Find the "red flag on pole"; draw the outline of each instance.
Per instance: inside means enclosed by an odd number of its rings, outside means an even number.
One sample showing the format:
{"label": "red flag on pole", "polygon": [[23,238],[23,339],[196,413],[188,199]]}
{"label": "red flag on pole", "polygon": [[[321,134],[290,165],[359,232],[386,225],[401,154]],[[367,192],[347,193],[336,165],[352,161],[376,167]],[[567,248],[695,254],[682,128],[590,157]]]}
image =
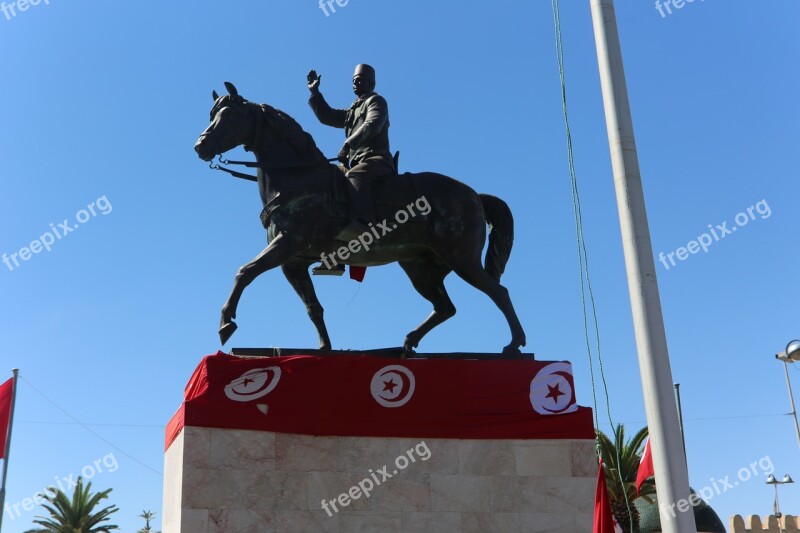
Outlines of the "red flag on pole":
{"label": "red flag on pole", "polygon": [[0,459],[5,458],[6,454],[6,441],[8,433],[10,421],[13,393],[13,377],[0,386]]}
{"label": "red flag on pole", "polygon": [[640,463],[638,468],[636,480],[636,487],[638,493],[642,485],[648,478],[655,475],[649,439],[647,438]]}
{"label": "red flag on pole", "polygon": [[615,533],[616,529],[616,522],[611,511],[611,507],[606,484],[605,473],[602,460],[601,459],[599,466],[594,509],[594,524],[593,533]]}
{"label": "red flag on pole", "polygon": [[[0,386],[0,456],[3,460],[2,474],[0,477],[0,509],[5,509],[6,483],[10,450],[11,426],[13,421],[16,387],[18,375],[18,369],[13,369],[13,378],[9,380]],[[3,513],[0,513],[0,530],[2,526]]]}

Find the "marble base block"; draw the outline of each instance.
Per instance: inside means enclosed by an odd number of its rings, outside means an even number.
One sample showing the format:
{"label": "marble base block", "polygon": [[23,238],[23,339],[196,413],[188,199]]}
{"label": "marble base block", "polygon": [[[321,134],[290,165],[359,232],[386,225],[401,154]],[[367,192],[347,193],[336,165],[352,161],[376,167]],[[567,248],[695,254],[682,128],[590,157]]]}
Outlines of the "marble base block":
{"label": "marble base block", "polygon": [[591,532],[597,464],[592,440],[473,440],[316,436],[243,430],[205,428],[185,426],[167,450],[165,457],[163,533],[238,533],[365,532],[396,533],[429,532],[440,533]]}

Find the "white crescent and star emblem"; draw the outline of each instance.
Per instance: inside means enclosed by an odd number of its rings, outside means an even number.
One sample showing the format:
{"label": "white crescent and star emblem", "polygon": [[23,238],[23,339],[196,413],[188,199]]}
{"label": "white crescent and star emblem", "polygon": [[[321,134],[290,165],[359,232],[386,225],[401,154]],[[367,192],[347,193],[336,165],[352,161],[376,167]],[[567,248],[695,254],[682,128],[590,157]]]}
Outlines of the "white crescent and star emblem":
{"label": "white crescent and star emblem", "polygon": [[383,407],[392,408],[400,407],[406,404],[411,398],[415,389],[415,378],[412,372],[404,366],[398,365],[389,365],[377,371],[372,378],[370,387],[373,398]]}
{"label": "white crescent and star emblem", "polygon": [[570,413],[578,409],[574,392],[572,368],[570,363],[558,362],[548,365],[538,372],[531,382],[530,387],[530,401],[533,408],[539,414],[548,415]]}
{"label": "white crescent and star emblem", "polygon": [[277,366],[273,366],[266,368],[257,368],[249,370],[233,380],[225,387],[224,392],[229,399],[240,402],[246,402],[262,398],[275,389],[281,377],[281,369]]}

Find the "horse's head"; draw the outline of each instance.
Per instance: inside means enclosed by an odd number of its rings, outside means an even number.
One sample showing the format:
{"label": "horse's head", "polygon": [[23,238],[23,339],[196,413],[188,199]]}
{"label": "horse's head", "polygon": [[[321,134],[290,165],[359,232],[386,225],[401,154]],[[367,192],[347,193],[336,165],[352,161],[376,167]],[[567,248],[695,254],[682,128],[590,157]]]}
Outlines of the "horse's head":
{"label": "horse's head", "polygon": [[235,86],[228,82],[224,82],[229,94],[219,97],[215,91],[211,92],[215,103],[210,112],[210,124],[199,137],[195,145],[195,150],[201,159],[209,162],[216,156],[240,145],[251,143],[255,135],[257,118],[254,112],[255,105],[248,102],[239,94]]}
{"label": "horse's head", "polygon": [[246,150],[254,152],[261,161],[273,168],[300,168],[326,164],[325,157],[316,146],[312,137],[308,134],[288,115],[266,104],[258,105],[245,100],[231,83],[224,82],[229,94],[219,98],[216,92],[212,92],[214,103],[210,115],[211,123],[201,135],[195,145],[195,149],[200,158],[207,161],[239,145],[244,145]]}

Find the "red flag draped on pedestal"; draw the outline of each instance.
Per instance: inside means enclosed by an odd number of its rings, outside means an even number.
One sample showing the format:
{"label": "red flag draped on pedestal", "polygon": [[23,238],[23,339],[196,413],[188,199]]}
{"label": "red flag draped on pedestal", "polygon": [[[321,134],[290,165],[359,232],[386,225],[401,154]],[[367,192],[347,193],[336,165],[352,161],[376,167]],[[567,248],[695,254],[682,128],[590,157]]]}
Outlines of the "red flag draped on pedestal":
{"label": "red flag draped on pedestal", "polygon": [[577,404],[572,367],[568,362],[500,359],[393,359],[358,353],[337,356],[297,355],[262,358],[242,358],[221,353],[203,358],[186,388],[184,404],[167,427],[166,449],[185,426],[252,430],[313,435],[470,439],[588,439],[593,437],[592,410]]}
{"label": "red flag draped on pedestal", "polygon": [[654,476],[654,469],[650,446],[649,437],[646,442],[638,470],[637,472],[636,485],[637,492],[639,492],[642,485],[648,478]]}
{"label": "red flag draped on pedestal", "polygon": [[6,441],[10,422],[13,391],[13,379],[10,379],[2,385],[0,385],[0,459],[5,458],[6,454]]}

